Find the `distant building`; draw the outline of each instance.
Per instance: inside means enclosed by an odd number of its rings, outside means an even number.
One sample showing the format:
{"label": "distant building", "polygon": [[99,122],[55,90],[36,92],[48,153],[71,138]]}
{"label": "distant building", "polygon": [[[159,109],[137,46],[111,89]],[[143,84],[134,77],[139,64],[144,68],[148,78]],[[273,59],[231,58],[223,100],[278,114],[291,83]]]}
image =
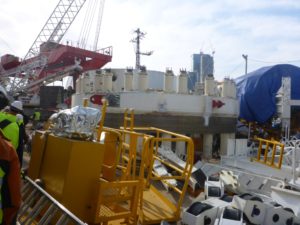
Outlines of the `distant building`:
{"label": "distant building", "polygon": [[193,75],[196,75],[196,82],[200,82],[203,83],[207,75],[215,73],[214,72],[214,61],[212,56],[208,54],[203,54],[205,53],[200,52],[200,54],[193,54],[192,57],[192,72],[194,72]]}
{"label": "distant building", "polygon": [[195,84],[197,81],[197,77],[198,73],[196,72],[188,72],[188,90],[194,91],[195,85]]}

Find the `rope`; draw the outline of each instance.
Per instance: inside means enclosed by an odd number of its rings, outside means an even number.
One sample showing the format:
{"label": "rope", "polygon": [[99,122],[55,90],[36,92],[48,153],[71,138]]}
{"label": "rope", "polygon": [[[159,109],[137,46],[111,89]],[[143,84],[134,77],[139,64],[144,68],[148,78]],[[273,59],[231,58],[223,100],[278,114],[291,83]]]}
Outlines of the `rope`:
{"label": "rope", "polygon": [[83,48],[86,46],[90,33],[92,23],[94,19],[96,10],[97,0],[93,0],[95,1],[90,1],[86,13],[83,23],[82,28],[80,34],[78,44],[79,42],[79,47]]}

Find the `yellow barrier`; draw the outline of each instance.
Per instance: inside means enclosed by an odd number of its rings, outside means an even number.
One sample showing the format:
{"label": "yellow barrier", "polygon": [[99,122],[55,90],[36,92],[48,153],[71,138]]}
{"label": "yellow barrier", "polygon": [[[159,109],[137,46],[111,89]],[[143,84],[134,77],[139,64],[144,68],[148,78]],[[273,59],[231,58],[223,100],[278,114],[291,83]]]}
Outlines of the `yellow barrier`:
{"label": "yellow barrier", "polygon": [[[266,165],[274,168],[281,169],[282,162],[284,150],[284,144],[274,140],[268,140],[260,138],[257,138],[255,139],[259,141],[259,145],[257,154],[257,158],[253,160],[262,163]],[[277,161],[276,163],[275,156],[279,146],[279,156]],[[270,155],[269,150],[271,148],[271,153]],[[269,153],[269,157],[268,155]],[[270,156],[271,154],[271,158]]]}
{"label": "yellow barrier", "polygon": [[[106,224],[109,222],[116,224],[124,223],[122,224],[137,224],[138,216],[137,209],[138,211],[138,205],[140,201],[140,193],[142,189],[142,184],[144,180],[144,167],[140,167],[139,172],[132,166],[136,160],[136,158],[130,158],[127,163],[132,165],[122,167],[122,172],[128,176],[122,176],[118,179],[113,181],[108,181],[105,179],[100,179],[97,185],[96,195],[94,199],[95,201],[92,205],[92,209],[94,217],[93,223],[97,224],[100,223]],[[120,132],[132,133],[137,134],[133,137],[143,137],[142,155],[141,160],[141,164],[144,164],[145,157],[144,156],[149,149],[148,146],[152,137],[130,131],[122,131]],[[124,152],[120,153],[123,154]]]}
{"label": "yellow barrier", "polygon": [[[124,116],[124,129],[128,129],[132,130],[134,125],[134,110],[132,109],[125,109]],[[130,116],[127,115],[130,113]],[[129,123],[129,128],[128,126]]]}
{"label": "yellow barrier", "polygon": [[104,121],[106,116],[106,112],[107,106],[108,105],[107,100],[104,99],[102,103],[103,103],[101,111],[101,119],[99,123],[99,126],[97,132],[97,139],[96,139],[99,143],[100,139],[102,130],[104,125]]}
{"label": "yellow barrier", "polygon": [[[180,220],[180,212],[181,208],[187,188],[193,165],[194,155],[194,148],[192,139],[186,136],[157,128],[149,127],[134,127],[133,130],[147,133],[156,134],[154,138],[151,141],[149,154],[145,157],[150,160],[145,160],[144,170],[148,171],[146,179],[143,183],[143,192],[141,192],[141,202],[139,212],[139,222],[142,224],[156,224],[163,220],[174,222]],[[158,149],[163,142],[186,142],[187,154],[185,166],[181,168],[173,162],[167,160],[159,154]],[[165,176],[161,176],[153,171],[153,167],[156,160],[162,163],[167,168],[174,171],[174,174],[170,174]],[[154,185],[155,181],[160,181],[176,192],[178,196],[176,200],[168,193],[164,193]],[[183,185],[180,187],[172,185],[168,180],[170,180],[173,179],[182,182]],[[163,138],[164,134],[170,136],[170,138]]]}
{"label": "yellow barrier", "polygon": [[[181,208],[187,188],[193,165],[194,157],[194,148],[192,139],[186,136],[154,127],[134,127],[134,113],[132,109],[131,112],[130,117],[128,117],[128,109],[126,109],[124,115],[124,127],[120,128],[124,130],[123,142],[124,152],[127,149],[128,154],[132,156],[127,159],[132,167],[126,169],[129,171],[134,170],[136,164],[132,165],[133,159],[135,159],[139,156],[143,159],[141,163],[140,173],[146,172],[146,177],[139,176],[142,180],[143,189],[140,193],[140,201],[138,217],[140,224],[155,224],[159,223],[163,220],[170,221],[178,221],[180,218],[180,212]],[[173,162],[166,160],[159,154],[158,149],[164,142],[184,142],[186,146],[186,162],[184,168],[181,168]],[[153,167],[156,160],[163,164],[167,168],[174,171],[174,174],[170,174],[166,176],[161,176],[153,171]],[[141,133],[154,135],[154,136],[147,145],[143,141],[143,152],[137,152],[138,141],[137,134]],[[156,181],[162,182],[177,193],[177,200],[173,199],[169,193],[164,193],[155,186]],[[184,184],[180,188],[167,181],[173,179],[181,182]],[[126,130],[132,131],[129,135],[125,134]],[[130,128],[128,128],[128,122],[130,122]],[[168,136],[170,138],[162,137],[164,136]]]}

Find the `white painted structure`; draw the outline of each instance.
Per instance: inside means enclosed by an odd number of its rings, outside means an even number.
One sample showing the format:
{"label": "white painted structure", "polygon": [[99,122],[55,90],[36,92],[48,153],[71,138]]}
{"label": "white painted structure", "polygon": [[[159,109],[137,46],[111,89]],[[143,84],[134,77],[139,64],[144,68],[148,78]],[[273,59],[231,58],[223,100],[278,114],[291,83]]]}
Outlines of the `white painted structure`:
{"label": "white painted structure", "polygon": [[169,93],[170,93],[174,92],[174,88],[173,90],[174,84],[174,74],[172,70],[167,69],[164,76],[164,92]]}
{"label": "white painted structure", "polygon": [[232,80],[228,78],[224,78],[224,79],[221,85],[221,97],[237,98],[236,97],[236,93],[235,82]]}
{"label": "white painted structure", "polygon": [[211,114],[217,116],[217,115],[221,116],[236,117],[238,116],[238,107],[237,100],[235,99],[217,97],[213,98],[209,96],[197,95],[189,95],[172,93],[154,92],[124,92],[120,94],[120,108],[134,108],[136,112],[158,112],[162,109],[161,105],[164,104],[164,111],[178,113],[201,115],[203,115],[208,112],[207,106],[212,106],[212,100],[221,101],[225,103],[221,108],[211,108]]}
{"label": "white painted structure", "polygon": [[218,90],[216,81],[215,81],[213,76],[206,76],[205,81],[204,94],[210,96],[218,96],[218,92],[219,92]]}
{"label": "white painted structure", "polygon": [[97,71],[99,72],[96,72],[95,77],[95,83],[94,81],[95,85],[94,85],[95,87],[95,91],[98,92],[102,91],[103,89],[103,73],[101,71]]}
{"label": "white painted structure", "polygon": [[282,84],[281,88],[278,93],[279,96],[281,97],[279,105],[279,112],[281,115],[282,124],[282,128],[286,130],[286,138],[289,138],[289,133],[291,114],[291,106],[300,106],[300,100],[295,100],[291,99],[291,78],[289,77],[283,77],[282,80]]}
{"label": "white painted structure", "polygon": [[[107,94],[118,95],[118,107],[108,107],[108,112],[115,113],[120,113],[124,112],[124,108],[134,108],[135,114],[154,113],[168,113],[172,116],[192,116],[204,118],[204,124],[194,124],[200,127],[202,126],[209,127],[211,117],[226,118],[237,118],[238,114],[238,100],[233,97],[231,93],[227,93],[228,96],[221,97],[217,87],[217,83],[211,75],[206,78],[205,89],[206,95],[201,95],[200,92],[188,93],[187,78],[187,74],[185,70],[181,70],[179,76],[175,76],[172,70],[167,70],[165,74],[157,71],[140,70],[110,69],[104,71],[89,71],[89,79],[85,76],[80,78],[77,85],[81,89],[72,96],[72,107],[78,105],[82,105],[82,98],[95,99],[93,95],[98,95],[103,98]],[[204,140],[211,140],[204,146],[204,155],[208,158],[212,158],[212,134],[204,133]],[[179,156],[184,156],[186,149],[180,149],[178,145],[176,151]],[[101,106],[89,102],[90,107],[98,108]],[[222,138],[227,138],[230,136],[223,135]],[[222,143],[227,143],[226,140],[222,140]],[[228,89],[231,89],[230,83]]]}
{"label": "white painted structure", "polygon": [[138,75],[138,90],[143,92],[144,90],[145,92],[148,88],[148,76],[147,71],[140,71]]}
{"label": "white painted structure", "polygon": [[124,76],[124,91],[131,91],[135,90],[133,88],[133,71],[131,70],[127,70]]}
{"label": "white painted structure", "polygon": [[112,91],[113,89],[112,80],[113,74],[110,70],[106,70],[103,76],[103,91]]}
{"label": "white painted structure", "polygon": [[187,94],[188,92],[188,75],[186,71],[181,69],[180,74],[178,78],[178,84],[177,93],[182,94]]}

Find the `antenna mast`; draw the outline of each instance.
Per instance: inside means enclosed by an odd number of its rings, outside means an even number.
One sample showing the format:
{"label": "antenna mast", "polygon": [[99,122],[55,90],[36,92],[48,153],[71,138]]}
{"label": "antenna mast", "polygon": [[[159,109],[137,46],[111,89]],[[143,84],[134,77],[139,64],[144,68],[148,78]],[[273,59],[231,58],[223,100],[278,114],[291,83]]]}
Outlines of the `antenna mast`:
{"label": "antenna mast", "polygon": [[143,32],[138,28],[138,29],[133,32],[136,33],[136,37],[135,38],[131,40],[131,42],[136,43],[136,47],[135,51],[136,57],[136,63],[135,68],[138,69],[139,69],[141,65],[140,64],[140,55],[144,55],[149,56],[153,54],[153,51],[145,52],[141,52],[140,49],[140,42],[143,37],[147,34]]}

